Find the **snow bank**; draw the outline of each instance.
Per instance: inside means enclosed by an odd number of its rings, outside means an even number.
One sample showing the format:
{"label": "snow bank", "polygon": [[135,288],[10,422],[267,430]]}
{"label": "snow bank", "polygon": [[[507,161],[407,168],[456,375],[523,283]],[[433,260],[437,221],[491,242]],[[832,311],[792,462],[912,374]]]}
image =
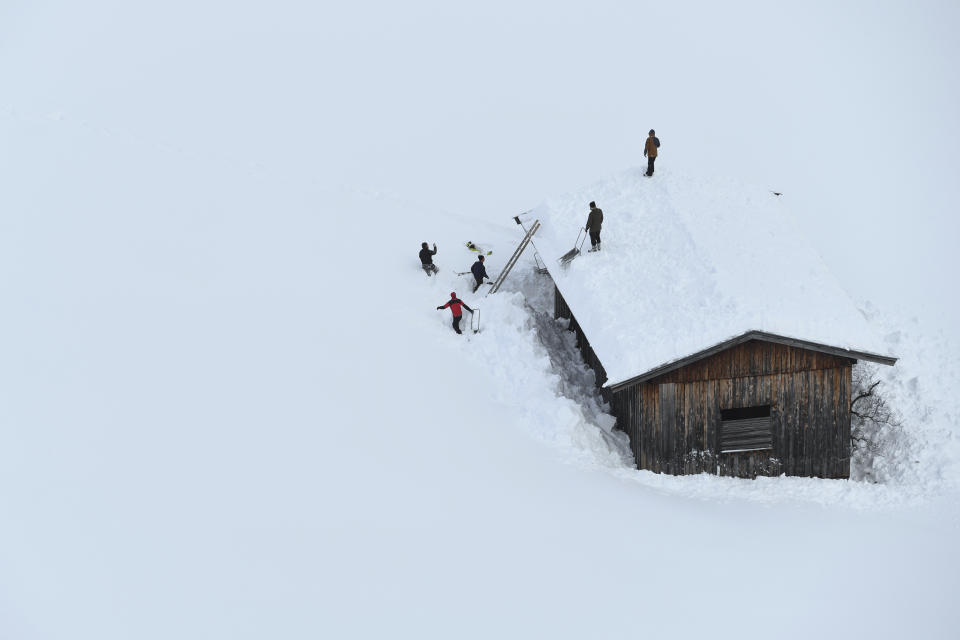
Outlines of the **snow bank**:
{"label": "snow bank", "polygon": [[[957,347],[942,335],[928,340],[916,321],[899,323],[868,307],[871,328],[881,333],[888,324],[901,329],[885,336],[891,347],[908,353],[896,367],[878,367],[886,385],[881,390],[904,421],[903,435],[885,458],[878,460],[876,474],[881,484],[851,481],[793,477],[763,478],[748,480],[707,475],[669,476],[636,469],[628,450],[621,456],[609,456],[603,447],[597,448],[597,433],[613,420],[594,386],[594,372],[584,363],[565,321],[553,321],[552,283],[548,277],[535,274],[530,261],[508,287],[521,291],[528,303],[523,307],[530,317],[518,316],[512,321],[536,326],[538,341],[547,345],[558,343],[563,346],[546,347],[551,362],[542,362],[544,380],[570,374],[578,379],[578,384],[554,387],[545,400],[567,402],[570,398],[587,409],[588,419],[579,422],[577,431],[588,436],[582,439],[570,438],[562,425],[537,414],[525,414],[521,425],[561,448],[562,458],[602,469],[629,482],[675,496],[708,501],[738,502],[745,501],[768,505],[811,504],[869,511],[895,509],[939,499],[960,487],[960,472],[955,461],[960,459],[957,444],[957,402],[949,397],[941,402],[936,392],[943,392],[956,377]],[[520,373],[527,365],[517,358],[500,359],[501,379],[529,378],[530,373]],[[511,340],[509,351],[523,352],[527,347]],[[516,393],[506,384],[503,393]]]}
{"label": "snow bank", "polygon": [[[782,201],[768,191],[726,180],[699,178],[668,168],[649,180],[636,168],[574,193],[547,202],[528,215],[543,224],[534,241],[558,286],[605,368],[611,385],[754,330],[838,347],[886,355],[889,348],[871,328],[813,249],[809,248],[789,218]],[[604,211],[601,253],[585,253],[563,268],[556,260],[570,249],[578,230],[585,224],[590,200]]]}
{"label": "snow bank", "polygon": [[881,383],[879,390],[900,423],[902,428],[889,434],[889,447],[874,462],[871,473],[878,481],[905,487],[913,487],[922,494],[933,495],[960,487],[960,402],[956,390],[960,382],[960,346],[955,339],[922,325],[917,318],[906,315],[902,309],[881,310],[865,300],[860,306],[870,321],[882,334],[890,349],[903,354],[895,367],[880,367],[875,371]]}
{"label": "snow bank", "polygon": [[[22,639],[313,638],[608,638],[636,636],[639,619],[647,635],[742,636],[717,622],[748,601],[751,627],[777,629],[780,636],[948,637],[960,622],[951,598],[959,590],[955,494],[911,511],[869,512],[847,508],[894,487],[800,479],[678,478],[635,472],[563,324],[550,318],[549,281],[533,273],[527,255],[504,293],[487,299],[465,293],[470,278],[455,276],[474,260],[463,241],[490,241],[494,274],[519,240],[512,221],[459,215],[381,193],[363,164],[352,190],[318,185],[316,126],[330,93],[318,88],[314,104],[262,89],[265,78],[317,87],[309,73],[289,73],[289,31],[269,31],[225,1],[197,14],[196,2],[164,6],[165,26],[190,25],[196,47],[237,61],[234,93],[221,91],[219,64],[197,64],[193,47],[168,48],[170,33],[130,8],[143,28],[133,29],[110,7],[78,7],[63,24],[72,46],[45,36],[9,60],[49,59],[69,83],[53,81],[30,64],[15,65],[20,75],[37,79],[58,103],[55,119],[30,112],[36,91],[10,91],[27,106],[0,107],[1,179],[0,294],[5,303],[0,354],[0,636]],[[934,406],[954,381],[924,345],[905,333],[895,343],[906,351],[919,344],[913,377],[891,384],[903,398]],[[435,310],[453,289],[482,311],[483,332],[456,337],[447,312]],[[416,251],[423,240],[439,242],[441,277],[427,279],[417,264]],[[764,558],[756,576],[717,582],[732,559]],[[232,144],[211,153],[216,138],[194,139],[223,119],[239,124],[224,135]],[[233,108],[253,91],[260,98],[246,120]],[[85,110],[97,112],[110,129],[82,125]],[[162,144],[167,130],[190,123],[176,144]],[[203,89],[198,100],[183,100],[184,87]],[[956,414],[930,414],[932,427]],[[303,49],[304,70],[319,57]],[[147,65],[140,40],[151,35]]]}
{"label": "snow bank", "polygon": [[[676,478],[636,472],[564,325],[551,319],[550,281],[533,271],[527,254],[502,293],[487,298],[469,293],[467,239],[490,241],[489,271],[496,274],[520,238],[510,219],[487,221],[452,215],[371,190],[330,190],[291,180],[281,166],[252,171],[72,128],[69,120],[27,122],[1,117],[4,138],[24,153],[9,168],[0,266],[13,277],[0,281],[4,301],[0,506],[7,519],[0,533],[0,635],[20,638],[509,637],[620,637],[634,633],[639,615],[652,634],[675,634],[677,619],[691,635],[717,635],[716,620],[740,602],[751,601],[755,624],[784,630],[783,637],[808,637],[828,620],[837,634],[920,633],[939,638],[958,618],[946,604],[933,616],[927,607],[957,591],[957,554],[952,521],[957,508],[878,513],[847,508],[891,489],[872,485],[799,479]],[[784,589],[758,589],[754,580],[735,581],[718,590],[713,577],[727,558],[774,557],[777,569],[763,569],[764,581],[790,576]],[[482,311],[482,333],[456,336],[441,304],[453,290]],[[438,242],[440,277],[426,278],[415,257],[421,241]],[[895,611],[894,619],[850,615],[850,610]],[[686,621],[691,600],[703,603],[702,616]]]}

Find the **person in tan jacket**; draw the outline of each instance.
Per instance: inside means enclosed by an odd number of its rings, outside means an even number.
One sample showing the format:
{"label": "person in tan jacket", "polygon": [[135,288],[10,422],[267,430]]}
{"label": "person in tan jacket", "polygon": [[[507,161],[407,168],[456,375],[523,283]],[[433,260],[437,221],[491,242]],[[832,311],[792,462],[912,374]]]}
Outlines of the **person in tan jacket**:
{"label": "person in tan jacket", "polygon": [[648,160],[647,172],[644,174],[648,177],[651,177],[654,172],[654,164],[658,154],[658,149],[660,145],[660,141],[655,135],[655,131],[651,129],[645,143],[644,155]]}

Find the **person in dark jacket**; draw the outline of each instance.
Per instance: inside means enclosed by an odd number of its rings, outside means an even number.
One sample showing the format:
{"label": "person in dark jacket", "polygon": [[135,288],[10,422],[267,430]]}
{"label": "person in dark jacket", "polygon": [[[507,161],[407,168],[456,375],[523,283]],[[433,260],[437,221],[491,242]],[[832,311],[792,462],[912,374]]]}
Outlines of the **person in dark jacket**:
{"label": "person in dark jacket", "polygon": [[591,244],[591,251],[600,251],[600,235],[603,218],[603,211],[597,207],[595,202],[589,202],[590,211],[585,229],[589,233]]}
{"label": "person in dark jacket", "polygon": [[654,164],[658,154],[658,149],[660,145],[660,141],[655,135],[655,131],[651,129],[645,143],[644,151],[644,155],[648,160],[647,172],[644,174],[648,177],[652,177],[654,173]]}
{"label": "person in dark jacket", "polygon": [[463,334],[459,326],[462,316],[462,307],[473,313],[473,310],[465,303],[458,299],[455,292],[451,292],[450,296],[451,298],[446,304],[437,307],[437,310],[442,310],[449,307],[453,315],[453,328],[457,334]]}
{"label": "person in dark jacket", "polygon": [[471,271],[475,279],[475,285],[473,289],[474,294],[482,284],[484,279],[489,277],[485,269],[484,260],[484,255],[479,255],[477,261],[471,266]]}
{"label": "person in dark jacket", "polygon": [[428,247],[428,243],[423,241],[419,255],[423,269],[428,276],[439,272],[439,270],[433,263],[432,258],[437,252],[436,244],[434,243],[432,252]]}

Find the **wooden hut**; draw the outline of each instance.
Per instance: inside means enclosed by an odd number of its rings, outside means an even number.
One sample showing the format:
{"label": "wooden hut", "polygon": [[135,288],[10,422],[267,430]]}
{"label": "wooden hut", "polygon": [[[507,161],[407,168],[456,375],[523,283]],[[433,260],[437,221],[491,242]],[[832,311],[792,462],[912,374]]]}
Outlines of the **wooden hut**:
{"label": "wooden hut", "polygon": [[604,388],[608,381],[604,368],[559,290],[555,289],[555,317],[568,319],[585,360],[591,367],[617,421],[617,428],[628,435],[638,468],[672,474],[709,473],[751,478],[760,475],[786,475],[848,478],[850,473],[850,414],[852,365],[860,359],[892,366],[896,359],[752,330],[742,335]]}
{"label": "wooden hut", "polygon": [[[799,236],[781,202],[764,189],[667,174],[650,181],[634,169],[568,197],[552,201],[529,213],[543,224],[534,241],[555,285],[554,316],[567,319],[586,362],[592,367],[619,429],[628,434],[638,468],[670,474],[712,473],[742,477],[780,474],[834,478],[849,478],[851,368],[859,359],[891,366],[896,361],[819,257]],[[583,228],[591,199],[605,211],[601,252],[582,254],[567,265],[557,260],[569,250],[569,229]]]}

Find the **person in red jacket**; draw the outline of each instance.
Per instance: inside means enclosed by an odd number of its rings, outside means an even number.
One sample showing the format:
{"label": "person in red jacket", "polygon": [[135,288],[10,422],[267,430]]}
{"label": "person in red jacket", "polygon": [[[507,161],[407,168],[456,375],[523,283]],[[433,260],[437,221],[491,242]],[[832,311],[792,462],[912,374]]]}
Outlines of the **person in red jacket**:
{"label": "person in red jacket", "polygon": [[453,328],[457,334],[463,334],[459,326],[462,316],[462,307],[473,313],[472,309],[457,297],[455,292],[450,292],[451,299],[446,304],[437,307],[437,311],[449,307],[453,315]]}

